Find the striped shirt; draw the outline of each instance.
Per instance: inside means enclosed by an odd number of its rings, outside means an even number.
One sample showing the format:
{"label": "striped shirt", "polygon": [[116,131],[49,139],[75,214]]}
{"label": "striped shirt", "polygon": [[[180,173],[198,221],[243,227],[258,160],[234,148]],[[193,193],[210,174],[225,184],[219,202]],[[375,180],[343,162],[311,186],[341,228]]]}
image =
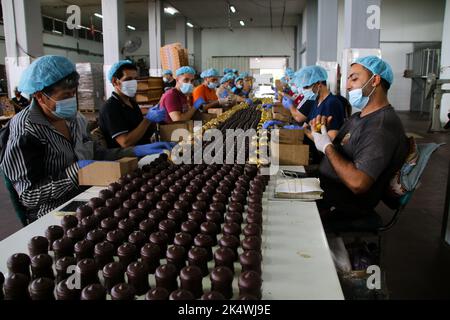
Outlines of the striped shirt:
{"label": "striped shirt", "polygon": [[43,114],[39,105],[34,100],[31,105],[14,117],[9,124],[9,140],[4,148],[0,162],[0,167],[4,173],[12,182],[22,204],[27,210],[28,220],[33,221],[43,216],[71,199],[82,191],[78,184],[78,160],[107,160],[111,161],[128,156],[134,156],[132,149],[102,149],[91,139],[87,130],[87,120],[80,114],[74,119],[67,122],[71,137],[71,141],[55,129]]}

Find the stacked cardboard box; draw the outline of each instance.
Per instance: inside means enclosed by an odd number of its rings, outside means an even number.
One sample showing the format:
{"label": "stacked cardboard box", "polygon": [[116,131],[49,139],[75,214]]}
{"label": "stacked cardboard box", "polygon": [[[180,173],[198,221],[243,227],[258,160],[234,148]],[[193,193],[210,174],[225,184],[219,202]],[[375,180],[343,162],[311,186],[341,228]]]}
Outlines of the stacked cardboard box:
{"label": "stacked cardboard box", "polygon": [[189,63],[188,50],[182,47],[180,43],[170,44],[165,46],[160,49],[160,53],[162,64],[162,68],[165,70],[170,70],[175,74],[176,70],[183,66],[187,66]]}
{"label": "stacked cardboard box", "polygon": [[293,119],[292,118],[290,111],[285,109],[281,104],[276,104],[272,109],[272,115],[274,120],[277,120],[285,122],[289,122]]}
{"label": "stacked cardboard box", "polygon": [[136,100],[138,104],[148,105],[149,104],[156,105],[160,100],[164,92],[163,87],[163,83],[162,78],[156,77],[151,77],[138,80],[138,91],[136,96]]}
{"label": "stacked cardboard box", "polygon": [[272,164],[277,163],[284,166],[305,166],[309,165],[309,146],[304,144],[303,145],[304,137],[304,130],[302,129],[296,130],[279,129],[271,131],[271,144]]}
{"label": "stacked cardboard box", "polygon": [[78,91],[78,104],[80,112],[94,112],[100,109],[104,102],[104,87],[103,64],[93,63],[76,63],[76,69],[80,76]]}

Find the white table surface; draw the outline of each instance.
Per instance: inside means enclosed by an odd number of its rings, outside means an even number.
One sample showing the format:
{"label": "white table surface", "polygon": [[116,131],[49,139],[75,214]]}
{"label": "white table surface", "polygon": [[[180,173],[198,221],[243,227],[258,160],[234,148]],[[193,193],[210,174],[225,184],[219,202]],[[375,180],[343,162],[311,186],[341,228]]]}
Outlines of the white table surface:
{"label": "white table surface", "polygon": [[[330,300],[340,300],[344,298],[330,253],[326,237],[320,219],[317,208],[314,202],[284,201],[268,200],[268,195],[275,184],[273,180],[265,194],[264,204],[263,261],[263,299],[272,300],[278,299],[295,300],[313,300],[317,299]],[[45,234],[47,227],[51,225],[60,225],[60,218],[51,213],[0,242],[0,271],[7,275],[6,263],[9,257],[16,253],[28,253],[27,244],[31,237]],[[87,200],[98,195],[99,191],[104,188],[94,187],[72,200]]]}

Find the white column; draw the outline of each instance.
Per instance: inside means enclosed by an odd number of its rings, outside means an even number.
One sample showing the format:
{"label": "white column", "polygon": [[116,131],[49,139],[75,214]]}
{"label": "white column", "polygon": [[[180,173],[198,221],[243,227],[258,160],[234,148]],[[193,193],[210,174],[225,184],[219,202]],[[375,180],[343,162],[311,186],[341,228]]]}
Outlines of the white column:
{"label": "white column", "polygon": [[163,8],[162,0],[148,0],[148,9],[149,31],[149,47],[150,71],[149,69],[150,76],[156,76],[158,77],[162,75],[162,67],[160,53],[160,49],[164,44]]}
{"label": "white column", "polygon": [[317,56],[317,60],[320,61],[336,62],[337,58],[338,16],[338,0],[318,0],[318,17]]}
{"label": "white column", "polygon": [[194,28],[193,32],[194,34],[194,62],[195,62],[194,66],[197,71],[202,71],[202,29],[200,28]]}
{"label": "white column", "polygon": [[107,78],[107,75],[112,65],[122,59],[123,59],[122,50],[124,44],[125,36],[124,0],[102,0],[103,30],[104,63],[105,87],[106,98],[110,96],[114,90],[110,82]]}
{"label": "white column", "polygon": [[[442,44],[441,51],[441,70],[440,79],[450,79],[450,0],[446,0],[445,12],[443,28]],[[444,94],[442,99],[440,119],[445,125],[449,120],[447,115],[450,111],[450,94]],[[448,84],[443,86],[443,89],[450,89],[450,84]]]}
{"label": "white column", "polygon": [[6,49],[7,53],[5,61],[8,80],[8,89],[11,97],[13,95],[14,89],[18,84],[23,71],[27,68],[33,59],[44,55],[42,32],[43,29],[41,12],[40,1],[15,0],[2,0],[5,38]]}
{"label": "white column", "polygon": [[176,19],[176,38],[179,43],[181,43],[182,47],[187,48],[187,27],[186,22],[187,24],[187,19],[183,16],[178,16]]}
{"label": "white column", "polygon": [[306,65],[315,65],[317,61],[317,49],[318,19],[318,4],[317,0],[307,0],[306,19],[307,19],[306,28]]}

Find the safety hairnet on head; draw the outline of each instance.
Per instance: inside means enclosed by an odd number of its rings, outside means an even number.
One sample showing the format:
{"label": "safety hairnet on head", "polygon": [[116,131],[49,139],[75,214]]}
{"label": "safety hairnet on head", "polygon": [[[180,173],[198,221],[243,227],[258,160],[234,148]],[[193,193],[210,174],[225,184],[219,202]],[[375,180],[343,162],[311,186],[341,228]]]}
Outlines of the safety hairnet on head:
{"label": "safety hairnet on head", "polygon": [[223,72],[224,74],[225,75],[229,73],[232,73],[233,71],[233,69],[229,68],[224,68]]}
{"label": "safety hairnet on head", "polygon": [[172,77],[173,73],[171,70],[166,70],[164,71],[163,72],[163,76],[167,75],[171,75]]}
{"label": "safety hairnet on head", "polygon": [[71,61],[64,57],[60,56],[48,55],[36,59],[23,73],[18,87],[19,91],[30,95],[43,90],[43,89],[52,85],[63,79],[72,73],[76,71],[76,67]]}
{"label": "safety hairnet on head", "polygon": [[286,78],[287,77],[283,77],[279,80],[284,84],[288,84],[288,82]]}
{"label": "safety hairnet on head", "polygon": [[381,59],[375,56],[366,56],[368,57],[363,57],[356,60],[354,64],[359,64],[361,65],[373,73],[373,74],[378,75],[383,79],[387,81],[391,86],[394,81],[394,77],[393,72],[391,67],[388,63]]}
{"label": "safety hairnet on head", "polygon": [[132,66],[134,65],[132,61],[128,60],[122,60],[114,64],[113,65],[109,71],[108,74],[108,79],[111,83],[115,74],[119,69],[125,65],[128,65]]}
{"label": "safety hairnet on head", "polygon": [[237,69],[232,69],[232,72],[235,73],[239,73],[239,70]]}
{"label": "safety hairnet on head", "polygon": [[196,73],[196,72],[193,68],[188,66],[186,66],[179,68],[176,72],[176,76],[178,77],[184,74],[190,74],[195,75]]}
{"label": "safety hairnet on head", "polygon": [[243,72],[239,75],[241,76],[245,79],[246,78],[250,77],[250,76],[249,72]]}
{"label": "safety hairnet on head", "polygon": [[313,85],[318,82],[327,81],[328,77],[326,70],[322,67],[318,66],[309,66],[302,68],[295,76],[294,82],[297,87],[300,88],[308,87]]}
{"label": "safety hairnet on head", "polygon": [[241,76],[236,77],[235,82],[236,83],[241,80],[242,80],[243,82],[244,78],[241,74]]}
{"label": "safety hairnet on head", "polygon": [[201,74],[201,78],[215,77],[219,77],[220,76],[219,73],[216,69],[210,69],[203,71]]}
{"label": "safety hairnet on head", "polygon": [[226,82],[231,81],[235,79],[234,75],[229,73],[230,74],[227,74],[223,77],[222,78],[220,81],[221,84],[224,84]]}
{"label": "safety hairnet on head", "polygon": [[293,77],[295,72],[294,71],[292,68],[287,68],[285,72],[285,76],[291,78]]}

